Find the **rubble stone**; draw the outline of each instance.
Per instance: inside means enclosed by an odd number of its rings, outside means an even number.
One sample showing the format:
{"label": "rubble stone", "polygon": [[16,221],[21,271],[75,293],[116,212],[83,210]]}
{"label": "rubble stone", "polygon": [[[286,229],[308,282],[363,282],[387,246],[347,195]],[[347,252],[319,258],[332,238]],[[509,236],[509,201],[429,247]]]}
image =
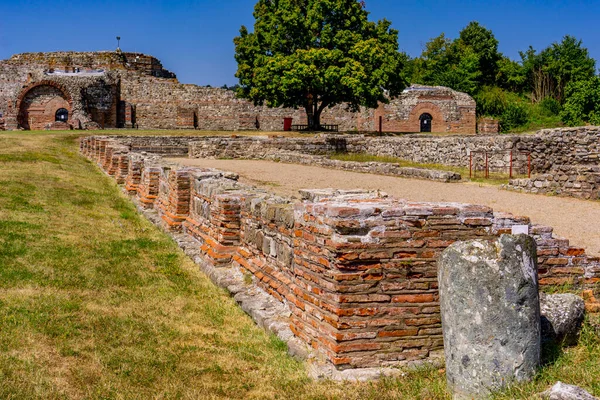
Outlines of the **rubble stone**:
{"label": "rubble stone", "polygon": [[553,387],[539,396],[541,399],[552,400],[598,400],[598,398],[593,396],[589,393],[583,389],[573,385],[569,385],[561,382],[557,382]]}
{"label": "rubble stone", "polygon": [[567,293],[563,294],[550,294],[540,293],[540,298],[542,338],[542,343],[553,343],[567,345],[574,345],[578,343],[579,333],[585,317],[585,304],[583,299],[576,295]]}

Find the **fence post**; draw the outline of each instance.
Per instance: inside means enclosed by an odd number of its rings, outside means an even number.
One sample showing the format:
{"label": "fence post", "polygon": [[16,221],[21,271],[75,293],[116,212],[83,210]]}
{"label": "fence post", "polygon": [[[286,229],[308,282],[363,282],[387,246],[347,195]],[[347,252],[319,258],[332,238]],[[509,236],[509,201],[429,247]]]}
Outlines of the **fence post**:
{"label": "fence post", "polygon": [[472,175],[473,161],[473,155],[471,151],[470,153],[470,178],[471,180],[473,173]]}
{"label": "fence post", "polygon": [[485,155],[485,177],[488,178],[489,178],[489,169],[488,154],[486,150]]}
{"label": "fence post", "polygon": [[511,149],[510,154],[510,163],[509,178],[512,179],[513,177],[513,152]]}

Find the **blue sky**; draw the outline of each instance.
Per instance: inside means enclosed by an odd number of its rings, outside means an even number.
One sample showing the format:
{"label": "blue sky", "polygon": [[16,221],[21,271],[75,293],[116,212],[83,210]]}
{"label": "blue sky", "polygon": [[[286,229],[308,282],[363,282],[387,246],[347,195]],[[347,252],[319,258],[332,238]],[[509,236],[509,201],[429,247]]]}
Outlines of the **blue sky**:
{"label": "blue sky", "polygon": [[[80,1],[0,0],[0,59],[5,59],[16,53],[27,52],[68,50],[81,51],[107,50],[116,49],[116,35],[122,36],[121,47],[124,51],[136,51],[157,56],[166,68],[176,73],[181,82],[216,86],[236,84],[233,37],[237,35],[241,25],[253,26],[252,10],[256,0],[204,1],[145,1],[117,0]],[[471,20],[476,20],[493,31],[500,44],[500,51],[514,59],[518,59],[518,51],[526,49],[530,45],[539,50],[569,34],[581,39],[593,58],[600,61],[600,36],[598,30],[600,15],[600,1],[512,0],[499,2],[473,1],[440,1],[365,0],[372,19],[388,18],[399,32],[400,49],[412,56],[419,55],[425,43],[442,32],[453,39]]]}

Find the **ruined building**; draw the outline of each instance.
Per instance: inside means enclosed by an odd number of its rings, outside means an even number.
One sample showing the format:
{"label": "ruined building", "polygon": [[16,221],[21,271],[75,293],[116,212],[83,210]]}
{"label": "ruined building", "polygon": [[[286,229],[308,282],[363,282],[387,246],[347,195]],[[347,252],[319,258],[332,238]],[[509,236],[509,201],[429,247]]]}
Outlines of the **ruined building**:
{"label": "ruined building", "polygon": [[[19,54],[0,62],[0,129],[48,129],[148,128],[153,129],[252,130],[277,131],[283,129],[283,117],[292,117],[295,124],[306,124],[305,110],[258,107],[245,100],[236,98],[233,91],[179,83],[174,73],[164,69],[158,59],[144,54],[118,52],[67,52]],[[435,132],[475,133],[475,102],[470,96],[442,87],[411,86],[400,96],[375,110],[365,109],[354,114],[341,105],[324,111],[321,123],[338,125],[341,131]]]}

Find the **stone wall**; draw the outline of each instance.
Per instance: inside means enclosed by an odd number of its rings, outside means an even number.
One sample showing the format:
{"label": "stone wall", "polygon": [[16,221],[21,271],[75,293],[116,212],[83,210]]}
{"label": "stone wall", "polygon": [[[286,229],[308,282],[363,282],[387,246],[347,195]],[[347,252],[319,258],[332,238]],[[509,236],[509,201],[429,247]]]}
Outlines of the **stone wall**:
{"label": "stone wall", "polygon": [[315,155],[327,155],[339,152],[358,153],[379,156],[389,156],[420,163],[432,163],[452,166],[469,167],[472,153],[475,161],[481,163],[483,155],[487,152],[491,169],[508,174],[511,150],[515,172],[526,174],[530,155],[532,173],[546,173],[555,165],[597,165],[600,152],[600,127],[581,127],[549,130],[542,130],[533,135],[449,136],[409,135],[390,137],[375,137],[359,135],[329,135],[313,138],[257,138],[211,137],[203,138],[190,145],[190,157],[242,158],[267,158],[271,152],[292,152]]}
{"label": "stone wall", "polygon": [[509,184],[504,186],[505,189],[516,191],[532,193],[563,195],[573,197],[595,200],[600,200],[600,165],[556,165],[547,173],[537,175],[529,179],[518,179],[510,180]]}
{"label": "stone wall", "polygon": [[[64,97],[69,97],[73,115],[70,121],[74,128],[129,128],[134,127],[153,129],[251,130],[278,131],[283,130],[283,118],[292,117],[294,124],[307,124],[305,110],[256,106],[248,101],[236,98],[233,91],[179,83],[174,73],[166,70],[156,58],[139,53],[111,52],[56,52],[19,54],[0,62],[0,113],[5,113],[8,129],[27,128],[26,118],[19,119],[18,114],[27,114],[27,110],[17,104],[32,86],[47,81],[60,83]],[[379,117],[383,117],[384,131],[420,132],[419,116],[426,112],[433,114],[434,131],[445,132],[475,133],[475,103],[468,95],[440,87],[420,87],[406,93],[375,110],[364,109],[359,112],[351,112],[345,104],[323,110],[321,123],[338,125],[340,131],[377,130]],[[49,115],[57,111],[50,106]]]}
{"label": "stone wall", "polygon": [[[239,183],[236,175],[216,170],[184,167],[164,162],[160,156],[130,151],[131,146],[150,148],[158,146],[159,138],[125,138],[91,137],[81,140],[81,151],[119,182],[124,182],[126,190],[137,198],[142,206],[156,209],[164,228],[170,231],[182,231],[197,241],[197,246],[205,261],[218,268],[240,268],[252,276],[255,283],[289,308],[290,327],[294,334],[326,356],[338,369],[398,365],[435,356],[443,345],[441,330],[437,282],[437,260],[442,250],[454,242],[473,238],[492,239],[511,230],[514,224],[528,225],[537,245],[540,282],[542,286],[570,286],[573,290],[590,289],[598,293],[600,278],[600,259],[586,256],[584,249],[570,247],[568,240],[553,237],[552,228],[530,224],[529,218],[497,213],[485,206],[450,203],[420,203],[385,197],[376,192],[315,190],[302,192],[303,202],[294,202]],[[165,143],[169,146],[180,139],[165,138]]]}
{"label": "stone wall", "polygon": [[207,137],[199,141],[189,142],[189,157],[194,158],[223,158],[246,159],[257,159],[316,166],[351,171],[447,182],[459,181],[461,177],[460,173],[422,168],[401,167],[397,164],[381,162],[359,162],[335,160],[328,157],[334,154],[347,151],[347,142],[344,136],[323,135],[315,138],[295,138],[273,137],[268,138],[252,137]]}
{"label": "stone wall", "polygon": [[383,156],[393,156],[417,162],[461,166],[465,167],[469,165],[469,157],[472,152],[489,152],[491,160],[495,156],[491,153],[500,154],[512,150],[531,154],[532,168],[532,173],[542,173],[550,170],[553,165],[577,165],[597,162],[600,148],[600,127],[580,127],[548,130],[542,130],[533,135],[458,136],[431,136],[415,135],[373,139],[349,140],[347,146],[348,152],[365,153]]}
{"label": "stone wall", "polygon": [[584,127],[580,128],[569,128],[539,131],[536,136],[549,138],[537,145],[538,151],[532,155],[537,174],[530,179],[513,179],[504,188],[523,192],[562,195],[587,199],[600,199],[600,168],[599,164],[600,150],[600,127]]}
{"label": "stone wall", "polygon": [[376,137],[360,135],[329,135],[313,138],[261,138],[210,137],[191,144],[190,157],[264,158],[266,154],[274,150],[323,155],[338,152],[359,153],[380,156],[389,156],[420,163],[432,163],[452,166],[469,167],[470,154],[487,152],[491,166],[508,172],[510,151],[513,151],[514,160],[519,162],[518,167],[527,166],[527,155],[531,155],[531,173],[546,173],[555,165],[597,165],[600,152],[600,127],[590,127],[565,128],[539,131],[533,135],[450,136],[408,135],[389,137]]}

